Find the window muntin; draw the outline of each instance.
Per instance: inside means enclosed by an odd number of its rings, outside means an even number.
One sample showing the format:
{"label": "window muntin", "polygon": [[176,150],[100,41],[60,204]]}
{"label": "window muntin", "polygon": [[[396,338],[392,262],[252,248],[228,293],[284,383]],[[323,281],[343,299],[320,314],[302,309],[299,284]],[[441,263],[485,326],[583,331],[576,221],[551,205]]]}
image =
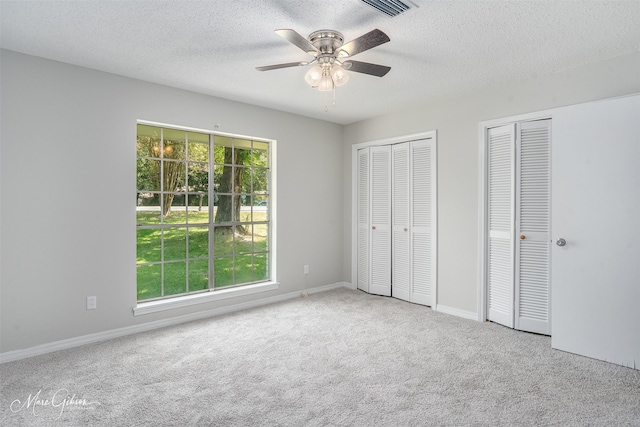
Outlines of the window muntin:
{"label": "window muntin", "polygon": [[270,218],[269,209],[270,167],[269,142],[155,126],[139,124],[137,138],[137,200],[136,207],[137,229],[137,286],[138,302],[261,282],[270,280],[269,260]]}

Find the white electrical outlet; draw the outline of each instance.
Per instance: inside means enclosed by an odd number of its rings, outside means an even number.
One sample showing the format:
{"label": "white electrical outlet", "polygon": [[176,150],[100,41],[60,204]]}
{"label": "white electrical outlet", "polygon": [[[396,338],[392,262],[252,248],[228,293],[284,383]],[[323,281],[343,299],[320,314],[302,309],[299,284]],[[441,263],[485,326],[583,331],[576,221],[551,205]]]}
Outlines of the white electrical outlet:
{"label": "white electrical outlet", "polygon": [[309,267],[308,265],[304,265],[304,274],[309,274]]}
{"label": "white electrical outlet", "polygon": [[95,296],[88,296],[87,299],[87,310],[97,309],[97,297]]}

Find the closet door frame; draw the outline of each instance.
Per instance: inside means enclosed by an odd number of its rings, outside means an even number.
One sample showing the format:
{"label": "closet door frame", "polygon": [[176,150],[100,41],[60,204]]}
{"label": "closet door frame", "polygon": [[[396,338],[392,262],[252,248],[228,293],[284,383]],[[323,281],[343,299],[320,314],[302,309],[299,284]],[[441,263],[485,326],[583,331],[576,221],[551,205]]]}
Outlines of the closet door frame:
{"label": "closet door frame", "polygon": [[351,167],[352,173],[352,198],[351,212],[352,222],[351,251],[352,255],[351,264],[351,287],[357,290],[358,270],[358,169],[358,150],[365,148],[386,145],[391,145],[425,139],[431,139],[432,143],[432,156],[433,181],[432,186],[433,190],[432,199],[433,210],[432,215],[433,230],[431,246],[432,250],[432,270],[433,284],[431,298],[431,308],[437,311],[437,130],[429,131],[384,139],[359,143],[352,145]]}
{"label": "closet door frame", "polygon": [[[479,277],[478,278],[477,301],[477,320],[483,322],[487,320],[488,316],[488,303],[487,299],[488,293],[488,273],[487,264],[489,257],[488,249],[489,239],[488,215],[489,203],[488,197],[489,193],[488,189],[489,181],[489,155],[488,144],[489,140],[488,135],[489,129],[508,125],[512,125],[517,122],[527,122],[548,119],[553,119],[551,110],[543,111],[485,121],[479,123],[479,139],[480,143],[479,152],[479,209],[478,216],[479,222],[478,227],[479,231],[478,266]],[[551,230],[549,232],[551,236]]]}

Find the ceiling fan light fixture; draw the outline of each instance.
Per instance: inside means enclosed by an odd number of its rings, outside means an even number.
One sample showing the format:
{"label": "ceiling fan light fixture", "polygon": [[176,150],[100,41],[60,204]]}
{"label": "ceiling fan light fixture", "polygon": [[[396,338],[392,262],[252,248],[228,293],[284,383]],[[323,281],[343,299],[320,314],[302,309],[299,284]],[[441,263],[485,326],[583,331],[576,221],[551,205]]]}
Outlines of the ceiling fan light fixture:
{"label": "ceiling fan light fixture", "polygon": [[334,83],[337,87],[341,86],[347,83],[349,79],[349,74],[345,71],[343,67],[335,63],[331,69],[331,76]]}
{"label": "ceiling fan light fixture", "polygon": [[316,65],[309,69],[305,75],[305,80],[310,86],[314,87],[318,87],[322,78],[323,70],[321,66],[316,64]]}
{"label": "ceiling fan light fixture", "polygon": [[332,79],[331,75],[327,73],[325,73],[322,77],[318,86],[318,90],[321,91],[330,91],[334,89],[334,82]]}

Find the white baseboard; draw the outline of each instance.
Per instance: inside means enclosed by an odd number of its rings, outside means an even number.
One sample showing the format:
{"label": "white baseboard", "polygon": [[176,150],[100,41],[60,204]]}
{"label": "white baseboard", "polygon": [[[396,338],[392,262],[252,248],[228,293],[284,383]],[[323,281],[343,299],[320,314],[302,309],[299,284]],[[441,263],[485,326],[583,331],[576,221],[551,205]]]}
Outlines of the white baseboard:
{"label": "white baseboard", "polygon": [[478,320],[478,316],[476,312],[473,312],[462,310],[456,308],[445,306],[440,304],[436,304],[436,311],[464,318],[477,321]]}
{"label": "white baseboard", "polygon": [[345,282],[331,284],[275,296],[213,309],[146,323],[76,337],[44,344],[29,348],[0,353],[0,364],[76,347],[146,331],[229,313],[284,301],[300,297],[302,293],[313,294],[340,288],[345,288],[353,289],[352,284]]}

